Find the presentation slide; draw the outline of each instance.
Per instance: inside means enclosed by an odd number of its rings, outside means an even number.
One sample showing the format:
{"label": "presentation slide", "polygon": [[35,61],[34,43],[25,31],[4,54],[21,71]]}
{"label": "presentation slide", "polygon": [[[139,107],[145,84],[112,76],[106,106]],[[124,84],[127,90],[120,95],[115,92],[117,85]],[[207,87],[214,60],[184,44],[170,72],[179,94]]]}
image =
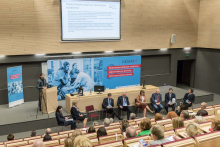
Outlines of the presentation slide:
{"label": "presentation slide", "polygon": [[61,0],[62,26],[62,40],[65,41],[85,41],[106,40],[120,40],[120,0]]}

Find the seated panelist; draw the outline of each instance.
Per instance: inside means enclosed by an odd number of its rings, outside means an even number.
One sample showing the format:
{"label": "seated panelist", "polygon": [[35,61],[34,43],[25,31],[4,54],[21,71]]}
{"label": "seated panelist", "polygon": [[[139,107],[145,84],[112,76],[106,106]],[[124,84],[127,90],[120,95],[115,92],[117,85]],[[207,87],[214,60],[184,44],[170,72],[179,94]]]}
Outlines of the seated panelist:
{"label": "seated panelist", "polygon": [[111,96],[113,95],[110,93],[108,93],[108,97],[106,99],[105,97],[102,104],[102,108],[105,109],[106,109],[107,113],[111,113],[112,115],[113,120],[114,119],[115,114],[117,118],[118,117],[119,120],[121,120],[120,115],[119,117],[114,108],[114,98],[113,100]]}
{"label": "seated panelist", "polygon": [[184,103],[183,101],[184,105],[186,105],[187,107],[191,107],[192,106],[192,102],[193,104],[195,100],[195,94],[194,96],[193,91],[194,91],[191,87],[188,91],[188,93],[186,93],[183,99]]}
{"label": "seated panelist", "polygon": [[162,104],[161,106],[162,99],[162,95],[160,94],[160,90],[158,89],[157,88],[156,93],[153,93],[151,99],[151,104],[152,102],[154,109],[155,107],[155,113],[160,113],[160,112],[163,108]]}
{"label": "seated panelist", "polygon": [[123,111],[121,110],[127,111],[127,120],[129,120],[130,116],[131,111],[132,113],[131,109],[128,97],[126,96],[126,92],[124,92],[121,97],[120,95],[118,98],[117,105],[121,111]]}
{"label": "seated panelist", "polygon": [[165,107],[167,114],[168,112],[168,107],[172,107],[172,111],[175,111],[176,100],[176,96],[174,92],[173,94],[173,90],[174,89],[170,88],[168,93],[165,94]]}

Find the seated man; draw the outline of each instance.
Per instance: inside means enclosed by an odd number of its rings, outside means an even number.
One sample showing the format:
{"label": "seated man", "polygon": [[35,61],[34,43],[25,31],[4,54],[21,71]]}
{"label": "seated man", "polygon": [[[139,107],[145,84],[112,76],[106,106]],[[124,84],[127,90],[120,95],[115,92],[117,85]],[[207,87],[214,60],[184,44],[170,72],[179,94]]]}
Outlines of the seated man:
{"label": "seated man", "polygon": [[119,96],[118,99],[117,104],[120,110],[123,111],[121,110],[127,111],[127,120],[129,120],[130,116],[131,111],[132,113],[131,109],[128,97],[127,97],[125,92],[121,95],[123,96]]}
{"label": "seated man", "polygon": [[182,118],[184,120],[188,120],[190,118],[189,113],[187,110],[182,110],[182,112],[180,114],[180,118]]}
{"label": "seated man", "polygon": [[168,93],[165,94],[165,107],[167,114],[168,112],[168,107],[172,107],[172,111],[175,111],[176,97],[177,96],[173,93],[173,89],[171,88],[170,88]]}
{"label": "seated man", "polygon": [[[200,108],[202,108],[199,110],[202,110],[206,109],[207,103],[203,102],[200,104]],[[199,116],[199,112],[198,114],[199,111],[198,111],[196,115],[197,116]]]}
{"label": "seated man", "polygon": [[195,100],[195,94],[194,96],[193,91],[194,91],[191,87],[188,91],[188,93],[186,93],[183,99],[184,103],[183,101],[184,105],[186,105],[187,107],[191,107],[192,106],[192,102],[193,104]]}
{"label": "seated man", "polygon": [[116,110],[114,108],[114,98],[113,100],[111,96],[113,95],[110,93],[108,93],[108,97],[106,99],[105,97],[102,104],[102,108],[107,110],[107,113],[111,113],[112,115],[113,120],[115,115],[116,115],[120,121],[121,120],[122,120],[118,115],[116,112]]}
{"label": "seated man", "polygon": [[160,90],[158,89],[157,88],[156,93],[153,93],[151,99],[151,104],[152,102],[154,109],[155,107],[155,113],[160,113],[160,112],[163,108],[162,104],[161,106],[162,99],[162,95],[160,94]]}

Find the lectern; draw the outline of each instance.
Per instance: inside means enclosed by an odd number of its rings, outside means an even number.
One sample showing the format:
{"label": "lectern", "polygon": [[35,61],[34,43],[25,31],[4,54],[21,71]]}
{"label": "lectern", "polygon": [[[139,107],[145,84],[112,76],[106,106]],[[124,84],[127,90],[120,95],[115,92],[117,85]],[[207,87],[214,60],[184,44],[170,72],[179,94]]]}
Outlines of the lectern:
{"label": "lectern", "polygon": [[53,87],[46,89],[42,89],[43,94],[41,98],[41,109],[43,113],[50,113],[55,112],[58,106],[57,93],[57,87]]}

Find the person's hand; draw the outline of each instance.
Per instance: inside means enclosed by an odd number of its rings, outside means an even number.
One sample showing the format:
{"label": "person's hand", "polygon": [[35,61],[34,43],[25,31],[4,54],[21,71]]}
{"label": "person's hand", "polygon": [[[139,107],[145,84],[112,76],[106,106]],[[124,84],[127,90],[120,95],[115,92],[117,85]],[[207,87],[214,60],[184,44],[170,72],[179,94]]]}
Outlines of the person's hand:
{"label": "person's hand", "polygon": [[107,106],[107,110],[108,109],[111,107]]}
{"label": "person's hand", "polygon": [[139,139],[139,142],[140,146],[138,147],[143,147],[143,145]]}
{"label": "person's hand", "polygon": [[177,109],[178,111],[180,108],[180,106],[178,106]]}
{"label": "person's hand", "polygon": [[47,87],[43,87],[43,89],[47,89]]}
{"label": "person's hand", "polygon": [[128,105],[129,107],[131,106],[129,105]]}
{"label": "person's hand", "polygon": [[182,139],[181,138],[175,135],[173,135],[173,138],[176,140]]}
{"label": "person's hand", "polygon": [[122,108],[124,107],[120,106],[121,109],[124,109]]}
{"label": "person's hand", "polygon": [[188,104],[192,103],[190,102],[189,100]]}
{"label": "person's hand", "polygon": [[169,105],[172,105],[172,103],[169,103]]}
{"label": "person's hand", "polygon": [[68,120],[68,117],[65,117],[66,120]]}
{"label": "person's hand", "polygon": [[78,115],[81,117],[83,117],[83,115]]}

